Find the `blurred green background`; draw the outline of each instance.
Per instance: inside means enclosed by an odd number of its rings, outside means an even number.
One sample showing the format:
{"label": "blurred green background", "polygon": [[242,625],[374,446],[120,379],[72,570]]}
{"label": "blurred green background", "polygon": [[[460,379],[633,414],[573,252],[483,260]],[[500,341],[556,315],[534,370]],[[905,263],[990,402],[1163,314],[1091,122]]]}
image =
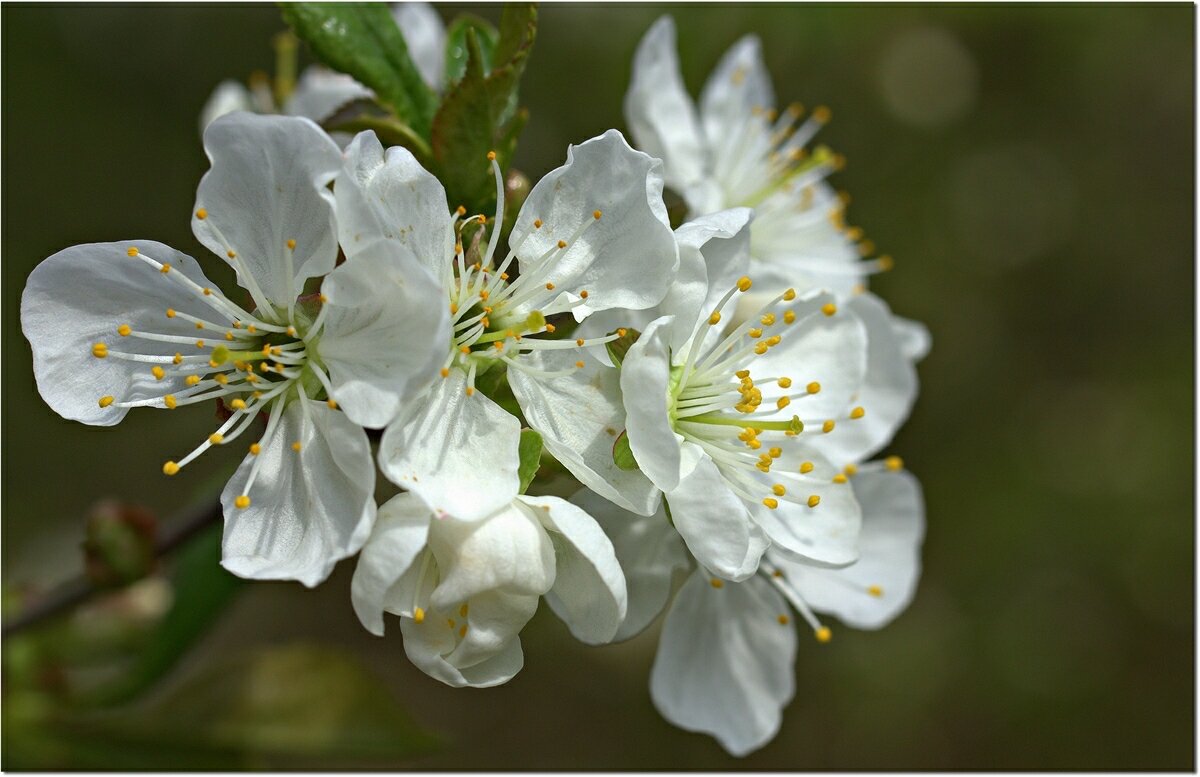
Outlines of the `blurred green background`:
{"label": "blurred green background", "polygon": [[[1192,6],[970,6],[596,5],[543,5],[538,40],[521,92],[531,114],[516,163],[534,179],[563,161],[567,145],[623,124],[620,107],[634,47],[645,28],[664,11],[677,17],[685,79],[695,95],[723,50],[745,32],[761,35],[779,100],[832,106],[835,120],[819,136],[849,158],[836,183],[855,197],[849,215],[898,265],[872,284],[900,314],[925,321],[935,336],[917,409],[893,447],[922,480],[929,509],[924,575],[915,605],[878,634],[837,628],[831,645],[801,639],[795,699],[774,742],[746,760],[729,759],[711,739],[675,730],[657,716],[646,689],[657,629],[626,644],[594,650],[577,645],[545,606],[523,634],[527,668],[505,687],[485,691],[448,689],[408,665],[395,624],[384,640],[366,634],[349,608],[349,561],[317,591],[279,582],[250,584],[150,698],[109,716],[109,729],[138,728],[150,717],[177,735],[160,737],[154,763],[181,768],[209,762],[190,735],[226,714],[222,695],[198,710],[195,689],[215,672],[231,688],[240,673],[220,668],[251,648],[273,648],[266,677],[283,676],[301,698],[336,699],[356,683],[329,683],[325,671],[367,672],[359,681],[373,705],[398,705],[436,744],[407,733],[402,710],[359,749],[370,765],[419,768],[798,769],[1192,769],[1194,765],[1194,13]],[[271,6],[5,6],[3,10],[3,580],[8,598],[43,589],[80,571],[83,516],[96,498],[115,495],[170,516],[233,464],[209,455],[183,481],[160,476],[161,461],[189,449],[212,426],[208,412],[133,413],[119,429],[93,429],[60,420],[38,399],[18,315],[24,279],[39,260],[73,243],[150,237],[204,258],[188,227],[195,186],[207,166],[196,125],[200,108],[218,80],[273,68],[271,36],[283,27]],[[6,715],[51,722],[80,672],[59,636],[5,641]],[[137,748],[106,746],[104,736],[40,739],[7,724],[5,766],[126,766]],[[96,627],[106,612],[154,612],[171,591],[145,586],[55,629]],[[358,764],[352,742],[342,750],[293,751],[292,766]],[[464,9],[497,21],[500,7],[439,7],[445,19]],[[288,743],[287,717],[264,735]],[[245,756],[237,765],[279,765],[278,759]]]}

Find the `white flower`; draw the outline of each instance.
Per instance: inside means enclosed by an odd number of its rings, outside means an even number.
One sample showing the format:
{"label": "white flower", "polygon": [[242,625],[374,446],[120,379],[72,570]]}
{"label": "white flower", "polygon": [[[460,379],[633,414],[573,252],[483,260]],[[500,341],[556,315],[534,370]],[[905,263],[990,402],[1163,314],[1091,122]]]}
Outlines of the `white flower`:
{"label": "white flower", "polygon": [[[660,163],[628,147],[620,133],[611,131],[570,149],[566,164],[543,177],[530,193],[510,233],[508,255],[497,256],[503,209],[503,184],[494,159],[498,205],[486,247],[478,246],[478,261],[465,258],[468,250],[456,240],[462,214],[451,215],[442,185],[402,148],[383,149],[371,133],[360,134],[347,149],[345,169],[335,185],[342,247],[349,257],[404,255],[422,263],[440,282],[439,304],[449,306],[454,333],[440,343],[442,380],[386,429],[380,448],[380,468],[393,482],[420,495],[435,511],[473,520],[507,505],[517,493],[519,421],[475,388],[477,378],[494,369],[506,369],[518,400],[536,429],[536,384],[585,366],[580,349],[607,341],[554,340],[548,316],[571,311],[577,318],[612,307],[639,309],[658,303],[670,287],[678,258],[661,200]],[[564,357],[563,369],[547,370],[531,355],[552,350]]]}
{"label": "white flower", "polygon": [[[132,407],[174,408],[220,399],[229,416],[195,450],[162,468],[172,476],[211,447],[230,444],[266,417],[265,429],[221,495],[226,519],[222,564],[243,577],[297,579],[311,586],[325,578],[336,561],[354,553],[365,539],[374,515],[374,470],[364,426],[383,426],[400,410],[402,398],[423,389],[435,376],[440,354],[423,345],[449,332],[445,307],[432,301],[437,287],[421,267],[393,259],[362,258],[333,269],[338,252],[332,193],[327,189],[343,161],[336,145],[310,120],[235,113],[214,122],[204,136],[212,167],[200,182],[191,225],[197,238],[232,267],[253,304],[248,312],[208,280],[192,258],[159,243],[141,240],[73,246],[46,259],[32,272],[22,298],[22,327],[32,346],[38,389],[51,408],[66,418],[101,427],[118,423]],[[303,297],[306,281],[324,276],[322,294]]]}
{"label": "white flower", "polygon": [[830,117],[829,108],[817,107],[802,123],[803,110],[795,104],[776,116],[773,89],[761,55],[761,43],[755,35],[742,38],[724,55],[704,87],[698,111],[684,88],[675,47],[674,20],[664,15],[646,33],[635,54],[631,84],[625,98],[625,113],[631,134],[640,149],[663,160],[666,184],[684,196],[691,218],[742,205],[755,209],[751,272],[760,288],[772,295],[792,286],[802,293],[815,287],[845,297],[860,286],[863,276],[889,267],[891,259],[860,261],[860,256],[874,250],[858,229],[846,227],[843,215],[845,201],[824,180],[841,166],[842,159],[821,146],[810,152],[806,146]]}
{"label": "white flower", "polygon": [[[269,84],[264,77],[252,78],[249,87],[231,78],[220,82],[202,108],[200,120],[201,134],[212,121],[223,115],[237,111],[307,117],[317,122],[327,119],[338,109],[354,100],[374,97],[374,92],[350,76],[319,65],[311,65],[302,72],[293,90],[281,105],[277,105]],[[410,57],[424,81],[435,92],[441,93],[444,74],[446,32],[439,15],[430,4],[422,1],[391,4],[392,15],[406,43]]]}
{"label": "white flower", "polygon": [[577,506],[556,497],[519,497],[484,518],[472,522],[434,513],[414,494],[403,493],[382,506],[374,529],[361,554],[352,584],[352,603],[361,621],[373,634],[384,634],[384,612],[400,615],[406,654],[421,670],[449,685],[484,687],[505,683],[524,665],[519,632],[535,612],[541,595],[580,640],[593,644],[611,641],[625,615],[627,599],[625,583],[611,543],[594,520]]}
{"label": "white flower", "polygon": [[[783,709],[794,697],[794,662],[797,646],[792,610],[806,622],[819,642],[828,642],[833,634],[813,612],[828,613],[856,628],[878,629],[898,615],[911,600],[919,574],[924,511],[919,484],[894,457],[862,466],[851,483],[863,511],[859,561],[842,569],[822,569],[769,550],[757,574],[741,582],[726,582],[696,568],[674,599],[664,624],[649,684],[654,704],[665,718],[684,729],[711,734],[733,755],[744,755],[768,743],[780,729]],[[663,513],[650,517],[634,516],[615,507],[593,493],[581,492],[571,499],[594,516],[612,540],[628,582],[628,615],[616,639],[631,637],[651,622],[669,598],[672,574],[689,566],[684,544]]]}

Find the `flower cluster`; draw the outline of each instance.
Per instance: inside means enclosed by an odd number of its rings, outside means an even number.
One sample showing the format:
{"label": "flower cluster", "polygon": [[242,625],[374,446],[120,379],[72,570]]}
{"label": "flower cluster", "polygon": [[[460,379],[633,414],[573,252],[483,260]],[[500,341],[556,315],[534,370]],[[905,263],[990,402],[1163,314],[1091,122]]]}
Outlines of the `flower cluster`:
{"label": "flower cluster", "polygon": [[[336,140],[313,120],[370,91],[347,76],[310,70],[281,116],[265,96],[223,84],[201,119],[211,168],[200,182],[191,222],[196,239],[235,272],[241,292],[225,294],[191,257],[156,241],[132,240],[74,246],[47,258],[31,273],[20,311],[41,396],[61,416],[93,425],[115,425],[134,407],[218,406],[218,423],[194,449],[164,461],[162,473],[173,477],[210,448],[234,445],[244,458],[223,491],[223,566],[240,577],[321,583],[339,560],[358,554],[351,603],[366,629],[382,635],[386,614],[398,616],[407,657],[429,675],[453,686],[492,686],[511,679],[524,664],[519,635],[543,597],[576,637],[592,645],[630,638],[667,611],[649,688],[662,715],[683,728],[710,733],[732,754],[746,754],[772,739],[794,690],[795,615],[824,643],[832,638],[817,612],[859,628],[879,628],[904,609],[915,589],[924,519],[919,485],[896,456],[875,459],[906,418],[918,392],[914,365],[928,349],[928,335],[866,290],[866,278],[892,264],[845,222],[845,202],[826,182],[842,159],[811,140],[830,115],[826,108],[777,110],[756,38],[746,37],[722,58],[696,106],[682,87],[670,17],[652,26],[638,48],[624,110],[635,148],[615,129],[567,149],[565,164],[540,178],[507,225],[505,179],[495,153],[485,160],[496,182],[494,214],[466,213],[407,148],[385,147],[371,130]],[[440,89],[445,32],[427,7],[405,6],[396,12],[424,78]],[[569,499],[526,494],[538,460],[524,453],[527,433],[584,488]],[[663,195],[667,186],[685,199],[687,218],[673,230]],[[399,492],[377,508],[377,468]]]}

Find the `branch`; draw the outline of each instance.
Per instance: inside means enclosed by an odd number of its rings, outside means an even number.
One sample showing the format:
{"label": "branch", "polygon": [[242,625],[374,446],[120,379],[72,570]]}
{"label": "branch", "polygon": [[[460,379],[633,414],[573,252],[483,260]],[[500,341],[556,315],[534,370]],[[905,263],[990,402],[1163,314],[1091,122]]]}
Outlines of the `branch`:
{"label": "branch", "polygon": [[[97,593],[109,592],[118,589],[97,586],[85,575],[81,575],[62,584],[21,612],[0,628],[0,638],[6,639],[32,626],[61,614],[88,600]],[[222,509],[219,502],[189,509],[167,523],[167,530],[161,533],[155,544],[155,557],[161,557],[167,555],[192,538],[209,525],[221,519]]]}

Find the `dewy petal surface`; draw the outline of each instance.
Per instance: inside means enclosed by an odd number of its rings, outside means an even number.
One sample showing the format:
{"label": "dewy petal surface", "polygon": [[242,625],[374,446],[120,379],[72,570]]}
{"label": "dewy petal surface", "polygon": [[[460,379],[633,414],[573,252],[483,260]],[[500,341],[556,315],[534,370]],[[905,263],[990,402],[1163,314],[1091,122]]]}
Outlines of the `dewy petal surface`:
{"label": "dewy petal surface", "polygon": [[321,292],[327,296],[324,329],[318,344],[320,357],[329,369],[336,400],[354,422],[373,428],[386,426],[401,411],[405,403],[418,396],[435,379],[451,335],[448,310],[441,287],[422,266],[397,254],[373,250],[359,255],[335,269],[324,281]]}
{"label": "dewy petal surface", "polygon": [[672,430],[668,414],[668,384],[671,367],[669,340],[675,319],[669,315],[650,323],[626,354],[620,372],[621,389],[626,412],[626,432],[631,450],[641,470],[663,491],[673,491],[679,483],[681,459],[677,434]]}
{"label": "dewy petal surface", "polygon": [[675,527],[698,562],[710,571],[728,580],[741,580],[753,574],[769,542],[760,527],[754,522],[742,500],[728,487],[724,478],[711,459],[692,443],[688,442],[684,444],[684,458],[695,461],[695,465],[674,490],[667,492],[666,498]]}
{"label": "dewy petal surface", "polygon": [[533,187],[516,220],[510,239],[525,273],[528,264],[556,250],[559,240],[568,244],[544,277],[562,292],[588,291],[587,312],[615,308],[644,309],[660,302],[670,286],[679,261],[662,196],[662,162],[631,148],[617,130],[608,130],[605,134],[569,148],[566,163],[546,175]]}
{"label": "dewy petal surface", "polygon": [[786,603],[767,581],[757,575],[741,583],[726,583],[719,588],[712,587],[704,570],[697,570],[679,592],[666,619],[651,675],[651,696],[658,711],[672,723],[687,730],[711,734],[731,755],[742,756],[757,749],[773,738],[780,728],[783,707],[794,697],[795,628],[779,618],[789,612]]}
{"label": "dewy petal surface", "polygon": [[772,557],[801,596],[816,610],[834,615],[850,627],[875,630],[887,625],[908,606],[914,595],[921,569],[920,552],[925,529],[924,507],[920,484],[909,472],[863,471],[852,479],[855,494],[863,507],[863,526],[859,541],[860,555],[858,562],[844,569],[821,569]]}
{"label": "dewy petal surface", "polygon": [[199,184],[192,222],[193,231],[199,241],[221,258],[233,251],[240,285],[253,293],[258,289],[266,300],[283,309],[292,305],[308,278],[325,275],[333,269],[338,251],[332,192],[327,188],[341,166],[341,152],[331,138],[314,123],[305,118],[232,113],[215,120],[204,133],[204,145],[212,165]]}
{"label": "dewy petal surface", "polygon": [[465,520],[483,518],[507,506],[518,493],[517,456],[520,432],[519,421],[481,393],[466,394],[466,376],[456,368],[445,378],[438,378],[424,396],[386,428],[379,449],[379,467],[392,482],[421,496],[435,512],[446,513]]}
{"label": "dewy petal surface", "polygon": [[[238,576],[256,579],[293,579],[311,587],[326,579],[336,562],[357,552],[367,540],[376,511],[374,492],[375,473],[367,435],[343,413],[329,408],[325,402],[297,399],[284,409],[279,427],[263,444],[259,455],[248,455],[220,495],[225,517],[222,565]],[[253,502],[246,508],[235,507],[235,498],[247,493],[246,482],[257,461],[257,476],[249,493]]]}
{"label": "dewy petal surface", "polygon": [[595,493],[585,489],[572,496],[571,501],[587,512],[602,528],[610,540],[625,576],[628,595],[627,614],[612,640],[619,641],[631,638],[646,628],[663,609],[670,596],[674,570],[687,570],[691,563],[687,548],[661,508],[652,516],[636,515],[620,508]]}
{"label": "dewy petal surface", "polygon": [[517,369],[509,370],[507,377],[511,388],[530,426],[541,433],[546,449],[581,482],[621,507],[643,515],[653,513],[660,500],[658,489],[638,470],[626,471],[616,467],[612,450],[625,424],[625,412],[621,399],[618,370],[599,364],[595,359],[584,359],[584,368],[574,368],[575,354],[561,350],[536,352],[522,356],[523,363],[537,370],[556,372],[571,370],[567,374],[547,379],[534,377]]}
{"label": "dewy petal surface", "polygon": [[666,185],[681,191],[706,175],[707,148],[702,135],[696,109],[684,86],[676,51],[676,33],[673,18],[663,15],[652,25],[639,44],[633,60],[631,83],[624,99],[624,113],[631,134],[640,149],[663,160]]}
{"label": "dewy petal surface", "polygon": [[119,336],[118,327],[128,325],[134,331],[146,331],[192,337],[196,330],[182,318],[166,318],[168,308],[202,318],[213,316],[213,310],[162,273],[126,253],[131,247],[172,266],[172,272],[179,272],[204,288],[211,286],[194,259],[163,244],[143,239],[118,242],[86,244],[66,248],[41,262],[30,275],[21,298],[21,327],[32,348],[34,373],[41,396],[63,418],[106,427],[122,420],[129,409],[115,404],[101,409],[98,398],[111,395],[120,401],[146,399],[184,388],[184,375],[171,371],[159,382],[151,372],[152,364],[114,357],[96,358],[92,347],[103,342],[109,350],[168,357],[181,349],[180,344]]}
{"label": "dewy petal surface", "polygon": [[627,612],[628,597],[625,578],[611,542],[598,523],[579,506],[553,496],[531,497],[522,496],[517,499],[531,508],[547,530],[555,551],[555,577],[553,586],[545,596],[552,609],[568,626],[575,637],[588,644],[602,644],[612,641]]}
{"label": "dewy petal surface", "polygon": [[[374,133],[369,131],[358,134],[346,149],[345,162],[335,184],[340,242],[348,258],[352,258],[364,252],[380,255],[412,256],[439,282],[449,268],[455,242],[453,221],[441,183],[421,166],[412,153],[401,147],[384,148]],[[444,293],[438,299],[445,304]]]}
{"label": "dewy petal surface", "polygon": [[389,594],[425,548],[433,515],[428,507],[413,493],[401,493],[378,508],[377,519],[369,537],[360,554],[351,585],[351,598],[354,609],[363,625],[372,633],[379,636],[384,634],[384,611],[388,610]]}

